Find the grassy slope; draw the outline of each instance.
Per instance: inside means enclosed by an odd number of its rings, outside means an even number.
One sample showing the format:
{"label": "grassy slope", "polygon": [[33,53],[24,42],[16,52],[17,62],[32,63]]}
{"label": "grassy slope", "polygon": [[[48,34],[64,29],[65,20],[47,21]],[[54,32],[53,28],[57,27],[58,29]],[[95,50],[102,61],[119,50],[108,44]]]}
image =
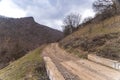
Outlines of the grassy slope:
{"label": "grassy slope", "polygon": [[[5,80],[39,80],[37,79],[42,80],[47,80],[46,76],[46,73],[42,59],[40,56],[41,50],[41,48],[39,48],[35,50],[26,55],[18,60],[12,63],[8,66],[4,68],[1,70],[0,71],[0,79]],[[44,79],[45,77],[46,79]]]}
{"label": "grassy slope", "polygon": [[[88,54],[88,50],[84,51],[84,49],[82,52],[81,47],[82,47],[81,44],[82,43],[86,44],[86,45],[91,46],[92,43],[93,46],[96,46],[93,48],[97,48],[105,46],[105,44],[101,46],[97,45],[93,45],[95,41],[92,40],[97,37],[100,37],[98,38],[98,43],[100,39],[99,39],[100,38],[107,35],[107,36],[111,36],[115,37],[116,35],[110,33],[120,33],[120,16],[117,16],[115,17],[110,18],[98,23],[94,24],[89,24],[80,29],[72,34],[63,39],[60,43],[61,46],[70,52],[74,53],[79,56],[81,57],[81,53],[85,54],[85,56],[87,52]],[[106,44],[109,40],[109,38],[106,39],[106,37],[100,40],[106,40],[105,41]],[[91,26],[91,32],[89,32],[90,28]],[[86,41],[84,40],[88,41],[88,43],[83,41]],[[90,43],[91,41],[91,44],[90,45],[88,45]],[[104,28],[103,26],[104,23]],[[84,57],[83,54],[82,56]]]}

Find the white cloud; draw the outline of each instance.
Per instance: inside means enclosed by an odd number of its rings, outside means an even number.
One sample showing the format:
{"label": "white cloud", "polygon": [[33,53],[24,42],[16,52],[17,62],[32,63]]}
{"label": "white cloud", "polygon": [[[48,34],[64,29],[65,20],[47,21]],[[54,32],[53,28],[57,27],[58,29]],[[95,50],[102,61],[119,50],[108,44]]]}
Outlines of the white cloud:
{"label": "white cloud", "polygon": [[92,9],[87,9],[85,10],[84,10],[82,14],[84,14],[82,16],[82,20],[85,18],[90,17],[94,17],[95,13]]}
{"label": "white cloud", "polygon": [[52,28],[57,29],[62,31],[62,27],[63,23],[62,20],[53,20],[49,19],[47,20],[43,20],[39,23],[42,23],[47,26],[50,26]]}
{"label": "white cloud", "polygon": [[88,16],[93,16],[94,14],[94,13],[91,8],[91,3],[95,0],[2,0],[0,3],[0,15],[2,15],[10,17],[19,18],[17,17],[33,16],[36,22],[40,23],[41,24],[49,26],[56,29],[62,30],[61,25],[62,27],[62,21],[64,17],[68,14],[72,12],[76,12],[82,14],[82,19]]}
{"label": "white cloud", "polygon": [[20,17],[25,17],[26,15],[25,11],[24,11],[21,9],[15,4],[10,0],[2,0],[0,3],[0,15],[4,15],[4,16],[17,18]]}

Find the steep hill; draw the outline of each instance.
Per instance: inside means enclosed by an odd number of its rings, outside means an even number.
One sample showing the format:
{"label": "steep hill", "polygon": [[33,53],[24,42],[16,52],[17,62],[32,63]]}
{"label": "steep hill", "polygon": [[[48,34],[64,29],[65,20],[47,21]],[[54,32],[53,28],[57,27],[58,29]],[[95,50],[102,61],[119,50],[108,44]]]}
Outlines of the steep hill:
{"label": "steep hill", "polygon": [[7,65],[8,65],[8,63],[17,59],[21,57],[27,53],[29,51],[38,47],[43,44],[48,43],[55,42],[61,39],[63,35],[62,32],[61,32],[57,30],[52,29],[46,26],[38,24],[39,23],[36,23],[32,17],[20,18],[17,19],[11,18],[0,17],[0,68],[2,68]]}
{"label": "steep hill", "polygon": [[68,36],[62,40],[60,42],[60,46],[67,50],[68,51],[73,53],[79,56],[80,57],[85,57],[88,55],[86,54],[94,53],[100,56],[106,57],[112,59],[120,60],[120,16],[115,16],[117,17],[113,17],[105,20],[98,23],[89,24],[79,29],[79,30]]}

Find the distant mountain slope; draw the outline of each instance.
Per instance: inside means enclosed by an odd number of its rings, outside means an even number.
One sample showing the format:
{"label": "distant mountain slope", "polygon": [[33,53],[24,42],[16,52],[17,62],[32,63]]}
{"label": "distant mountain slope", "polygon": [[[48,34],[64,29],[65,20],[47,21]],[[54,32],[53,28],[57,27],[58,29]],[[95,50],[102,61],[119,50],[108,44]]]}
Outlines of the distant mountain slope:
{"label": "distant mountain slope", "polygon": [[7,64],[8,66],[8,62],[13,61],[19,58],[25,54],[27,52],[38,47],[43,44],[48,43],[55,42],[61,39],[63,35],[62,32],[61,32],[57,30],[52,29],[46,26],[38,24],[39,23],[36,23],[32,17],[20,18],[16,19],[12,18],[8,18],[0,17],[0,68],[4,67],[5,65],[4,63],[7,63],[6,66]]}

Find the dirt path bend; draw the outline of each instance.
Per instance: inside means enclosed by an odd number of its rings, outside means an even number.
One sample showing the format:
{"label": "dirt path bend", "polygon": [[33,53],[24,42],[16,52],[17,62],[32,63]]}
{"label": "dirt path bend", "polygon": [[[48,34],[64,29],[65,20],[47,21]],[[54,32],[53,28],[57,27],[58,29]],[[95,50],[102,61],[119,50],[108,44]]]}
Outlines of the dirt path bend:
{"label": "dirt path bend", "polygon": [[[120,80],[120,72],[117,71],[108,67],[92,62],[88,60],[84,60],[77,57],[71,54],[66,52],[66,51],[60,48],[57,43],[55,43],[48,45],[43,51],[43,57],[47,57],[51,58],[51,59],[65,79],[66,80]],[[114,76],[111,76],[112,75]]]}
{"label": "dirt path bend", "polygon": [[74,57],[70,54],[66,53],[65,51],[60,48],[59,47],[57,43],[52,43],[54,44],[49,45],[44,49],[43,53],[43,57],[50,57],[55,64],[58,69],[64,77],[65,79],[66,80],[80,80],[80,78],[79,77],[68,70],[61,64],[63,62],[73,60],[75,61],[80,58]]}

